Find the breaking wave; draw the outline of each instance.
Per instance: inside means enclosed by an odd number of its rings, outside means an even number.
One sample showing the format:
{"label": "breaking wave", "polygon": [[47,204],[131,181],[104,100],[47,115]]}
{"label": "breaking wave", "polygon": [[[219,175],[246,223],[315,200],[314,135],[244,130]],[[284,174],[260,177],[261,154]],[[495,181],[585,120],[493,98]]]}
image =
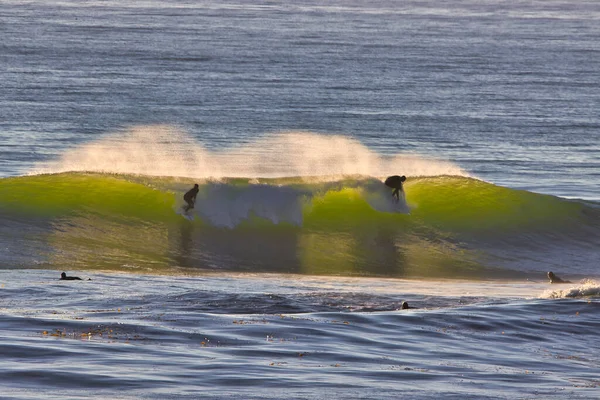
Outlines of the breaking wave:
{"label": "breaking wave", "polygon": [[[46,267],[64,269],[106,269],[150,271],[168,273],[184,269],[282,272],[286,273],[482,279],[544,276],[547,269],[560,273],[589,274],[597,256],[599,209],[590,204],[496,186],[476,179],[457,176],[409,177],[405,184],[406,200],[397,204],[391,200],[391,192],[379,178],[359,176],[311,181],[308,177],[266,178],[221,178],[217,180],[96,173],[69,172],[0,179],[0,243],[7,249],[0,258],[1,266],[11,268]],[[191,222],[181,216],[182,194],[196,182],[201,185]]]}

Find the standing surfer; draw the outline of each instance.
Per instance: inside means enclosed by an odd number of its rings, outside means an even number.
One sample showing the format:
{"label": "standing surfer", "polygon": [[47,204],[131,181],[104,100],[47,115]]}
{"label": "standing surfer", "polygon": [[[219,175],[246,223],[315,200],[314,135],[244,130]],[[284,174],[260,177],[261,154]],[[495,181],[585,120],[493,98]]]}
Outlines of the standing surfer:
{"label": "standing surfer", "polygon": [[403,187],[403,182],[406,181],[406,176],[401,176],[395,175],[387,178],[384,183],[387,186],[394,189],[393,193],[392,191],[392,195],[396,200],[397,203],[399,200],[399,193],[402,191],[404,194]]}
{"label": "standing surfer", "polygon": [[191,209],[194,208],[196,197],[199,191],[199,187],[198,184],[195,184],[194,187],[184,194],[185,195],[183,197],[188,206],[184,206],[185,213]]}

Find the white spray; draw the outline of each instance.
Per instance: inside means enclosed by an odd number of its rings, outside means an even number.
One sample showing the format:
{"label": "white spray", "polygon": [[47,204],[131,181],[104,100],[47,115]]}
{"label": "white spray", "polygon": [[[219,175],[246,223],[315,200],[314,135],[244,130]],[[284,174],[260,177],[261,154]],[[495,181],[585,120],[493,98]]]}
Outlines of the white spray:
{"label": "white spray", "polygon": [[258,178],[263,177],[298,177],[328,179],[334,180],[341,176],[356,175],[383,177],[390,175],[423,176],[452,175],[467,176],[466,172],[452,163],[409,154],[400,154],[393,156],[385,156],[372,151],[358,141],[344,136],[319,134],[306,132],[291,132],[269,135],[243,146],[222,151],[209,151],[184,131],[170,126],[158,125],[154,126],[140,126],[105,136],[98,140],[70,150],[56,161],[37,165],[30,173],[35,174],[74,171],[185,177],[200,179],[230,177]]}

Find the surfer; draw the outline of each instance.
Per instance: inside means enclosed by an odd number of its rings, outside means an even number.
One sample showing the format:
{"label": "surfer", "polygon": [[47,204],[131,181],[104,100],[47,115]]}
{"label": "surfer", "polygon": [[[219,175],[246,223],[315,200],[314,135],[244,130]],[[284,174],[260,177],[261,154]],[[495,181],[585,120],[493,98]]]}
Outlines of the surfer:
{"label": "surfer", "polygon": [[401,308],[402,310],[406,309],[410,309],[415,307],[410,307],[408,303],[409,302],[403,301],[401,304]]}
{"label": "surfer", "polygon": [[60,280],[82,280],[81,278],[74,276],[68,276],[67,277],[66,272],[63,272],[62,271]]}
{"label": "surfer", "polygon": [[196,197],[199,191],[199,187],[198,184],[195,184],[194,187],[184,194],[183,199],[187,202],[187,206],[184,206],[185,213],[191,209],[194,208]]}
{"label": "surfer", "polygon": [[551,271],[547,273],[548,278],[550,279],[550,283],[552,284],[571,283],[571,281],[561,279],[552,272]]}
{"label": "surfer", "polygon": [[392,197],[396,199],[396,202],[400,201],[399,200],[399,194],[402,190],[403,193],[403,182],[406,181],[406,176],[401,176],[395,175],[387,178],[384,183],[387,186],[394,189],[392,193]]}

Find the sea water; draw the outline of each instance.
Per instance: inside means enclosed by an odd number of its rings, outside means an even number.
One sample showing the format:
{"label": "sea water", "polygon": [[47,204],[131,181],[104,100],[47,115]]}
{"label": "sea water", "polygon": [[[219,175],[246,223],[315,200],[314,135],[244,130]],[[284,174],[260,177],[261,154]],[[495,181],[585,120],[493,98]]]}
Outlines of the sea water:
{"label": "sea water", "polygon": [[[141,3],[7,0],[0,4],[0,229],[0,386],[2,398],[236,398],[359,399],[434,398],[600,398],[599,282],[600,250],[600,117],[600,5],[589,1],[538,1],[508,4],[500,1],[302,2],[145,1]],[[406,175],[405,194],[396,204],[382,182],[389,175]],[[182,218],[183,195],[197,182],[200,189],[195,208]],[[559,285],[548,284],[548,270],[572,282]],[[59,281],[62,271],[83,280]]]}

